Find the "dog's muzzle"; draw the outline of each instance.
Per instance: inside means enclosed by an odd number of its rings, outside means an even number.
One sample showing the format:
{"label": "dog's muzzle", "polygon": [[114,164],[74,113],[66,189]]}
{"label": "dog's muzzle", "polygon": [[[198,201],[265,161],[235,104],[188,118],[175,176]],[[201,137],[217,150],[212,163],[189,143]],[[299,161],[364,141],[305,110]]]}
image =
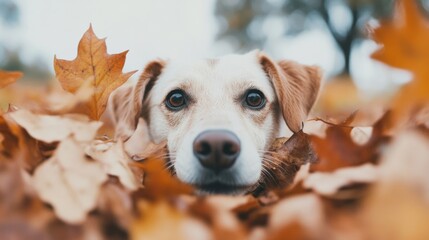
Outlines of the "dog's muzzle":
{"label": "dog's muzzle", "polygon": [[240,146],[240,142],[237,136],[233,133],[229,131],[225,130],[208,130],[199,134],[195,139],[193,145],[193,152],[196,157],[202,165],[204,167],[217,173],[218,173],[231,167],[239,156],[241,147]]}

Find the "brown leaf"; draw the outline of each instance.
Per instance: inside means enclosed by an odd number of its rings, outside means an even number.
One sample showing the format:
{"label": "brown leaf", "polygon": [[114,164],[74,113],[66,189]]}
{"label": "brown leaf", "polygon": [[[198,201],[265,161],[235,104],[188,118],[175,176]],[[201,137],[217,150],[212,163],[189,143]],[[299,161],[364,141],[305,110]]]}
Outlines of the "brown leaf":
{"label": "brown leaf", "polygon": [[326,135],[324,138],[313,135],[309,135],[315,152],[317,153],[318,161],[312,164],[309,171],[321,171],[330,172],[342,167],[357,166],[369,162],[375,163],[378,159],[380,148],[383,144],[387,142],[389,138],[385,136],[385,125],[388,120],[390,115],[387,112],[383,117],[374,124],[371,136],[364,136],[366,133],[361,129],[350,126],[351,121],[351,117],[348,118],[340,124],[325,122],[330,125],[326,130]]}
{"label": "brown leaf", "polygon": [[59,91],[55,91],[48,96],[47,101],[48,109],[52,112],[57,114],[64,113],[81,113],[81,109],[84,104],[90,100],[94,93],[94,89],[92,85],[91,81],[86,81],[80,86],[74,94],[68,93],[63,90]]}
{"label": "brown leaf", "polygon": [[29,111],[23,109],[21,110],[10,113],[10,116],[34,138],[45,142],[50,143],[63,140],[72,135],[79,141],[91,141],[95,136],[102,123],[94,121],[89,121],[84,115],[73,115],[55,116],[36,114],[32,113]]}
{"label": "brown leaf", "polygon": [[366,183],[366,184],[375,182],[377,178],[377,170],[373,164],[365,164],[355,167],[347,167],[338,169],[331,173],[317,172],[310,174],[303,182],[304,187],[312,190],[320,195],[329,196],[336,194],[339,189],[353,184],[362,183]]}
{"label": "brown leaf", "polygon": [[[391,144],[386,148],[380,162],[380,167],[379,180],[372,189],[364,204],[362,211],[363,221],[368,232],[368,239],[429,239],[429,228],[426,227],[429,220],[429,175],[426,173],[429,168],[429,136],[419,128],[415,128],[401,132],[394,137]],[[413,221],[403,221],[410,218]]]}
{"label": "brown leaf", "polygon": [[192,204],[189,209],[193,216],[197,217],[206,223],[210,226],[214,236],[214,239],[247,239],[244,225],[239,221],[235,215],[236,213],[233,208],[239,207],[255,201],[254,197],[248,196],[209,196],[210,197],[201,198]]}
{"label": "brown leaf", "polygon": [[297,196],[284,199],[275,205],[271,210],[271,214],[268,221],[269,224],[267,228],[269,235],[274,237],[268,239],[280,239],[281,234],[290,234],[293,236],[305,236],[305,239],[317,239],[316,236],[324,236],[326,227],[326,221],[324,213],[324,208],[321,199],[314,194],[305,194]]}
{"label": "brown leaf", "polygon": [[99,39],[94,33],[91,26],[83,36],[79,43],[77,57],[71,61],[54,58],[54,66],[56,75],[64,90],[75,94],[77,91],[85,82],[90,81],[93,86],[94,94],[90,100],[86,105],[88,116],[94,120],[99,120],[106,107],[107,101],[111,92],[123,84],[135,71],[126,73],[122,73],[122,69],[124,65],[127,51],[117,54],[109,55],[107,51],[105,39]]}
{"label": "brown leaf", "polygon": [[145,202],[140,202],[139,206],[141,214],[140,218],[134,222],[131,228],[131,239],[158,239],[162,240],[173,239],[181,240],[213,239],[210,229],[200,221],[174,208],[165,202],[161,200],[160,202],[152,204]]}
{"label": "brown leaf", "polygon": [[373,33],[373,39],[383,46],[372,54],[373,58],[395,67],[410,70],[413,74],[413,80],[402,87],[393,100],[392,107],[392,116],[393,122],[398,123],[408,119],[413,109],[429,102],[429,68],[426,66],[429,61],[429,46],[427,42],[429,38],[429,21],[418,4],[417,0],[397,0],[396,7],[392,18],[380,21],[380,26],[375,29]]}
{"label": "brown leaf", "polygon": [[3,145],[3,149],[2,154],[10,158],[18,161],[21,167],[30,172],[45,159],[43,151],[43,144],[37,140],[33,138],[11,118],[10,113],[7,113],[0,116],[0,132],[5,138],[2,143]]}
{"label": "brown leaf", "polygon": [[361,213],[363,224],[362,228],[366,230],[365,234],[368,236],[364,239],[387,239],[392,240],[415,239],[429,239],[429,230],[428,226],[429,218],[429,211],[428,202],[421,198],[421,195],[399,182],[392,183],[375,187],[366,201]]}
{"label": "brown leaf", "polygon": [[107,176],[101,164],[87,159],[82,148],[73,138],[70,137],[63,140],[59,145],[54,155],[49,159],[41,164],[35,171],[33,180],[35,188],[42,199],[53,206],[57,216],[64,221],[70,223],[80,223],[84,221],[88,212],[95,207],[102,183],[107,180]]}
{"label": "brown leaf", "polygon": [[267,153],[264,157],[264,166],[267,171],[263,173],[263,179],[261,179],[261,183],[264,187],[271,188],[282,188],[292,183],[296,174],[302,165],[315,161],[315,155],[311,146],[308,135],[302,132],[302,130],[292,135],[290,139],[280,138],[275,140]]}
{"label": "brown leaf", "polygon": [[13,83],[23,76],[23,74],[22,72],[14,71],[6,71],[0,70],[0,88],[3,88]]}
{"label": "brown leaf", "polygon": [[107,215],[108,213],[113,218],[124,228],[128,228],[132,221],[133,207],[133,203],[129,192],[120,185],[110,177],[108,182],[102,186],[98,200],[97,207],[98,210]]}
{"label": "brown leaf", "polygon": [[133,173],[128,164],[132,161],[128,156],[123,147],[123,142],[110,143],[106,143],[99,141],[87,147],[85,151],[87,155],[88,155],[102,164],[107,174],[118,177],[123,186],[127,189],[131,191],[135,190],[142,185],[139,183]]}
{"label": "brown leaf", "polygon": [[182,182],[172,175],[171,172],[166,169],[166,165],[164,159],[154,158],[149,158],[142,162],[131,164],[141,169],[144,173],[144,188],[138,190],[134,195],[138,197],[143,197],[152,200],[157,200],[161,199],[174,197],[183,194],[189,194],[193,192],[192,187]]}

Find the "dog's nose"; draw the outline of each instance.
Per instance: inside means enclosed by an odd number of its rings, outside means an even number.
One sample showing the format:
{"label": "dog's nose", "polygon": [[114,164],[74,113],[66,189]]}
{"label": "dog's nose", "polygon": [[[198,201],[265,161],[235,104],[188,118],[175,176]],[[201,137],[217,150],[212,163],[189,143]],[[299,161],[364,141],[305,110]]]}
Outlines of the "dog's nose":
{"label": "dog's nose", "polygon": [[240,142],[236,135],[230,131],[224,130],[209,130],[203,132],[198,135],[194,141],[193,146],[193,150],[194,154],[199,160],[203,166],[212,170],[216,171],[220,171],[231,167],[240,153]]}

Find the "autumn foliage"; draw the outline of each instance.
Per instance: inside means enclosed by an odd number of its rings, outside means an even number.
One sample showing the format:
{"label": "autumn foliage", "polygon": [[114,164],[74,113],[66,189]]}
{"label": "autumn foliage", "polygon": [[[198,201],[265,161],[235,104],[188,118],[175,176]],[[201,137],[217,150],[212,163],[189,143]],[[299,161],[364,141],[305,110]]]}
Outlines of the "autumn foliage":
{"label": "autumn foliage", "polygon": [[[253,191],[243,196],[198,196],[191,187],[182,183],[167,169],[163,158],[166,145],[150,145],[144,153],[131,157],[126,154],[123,142],[112,139],[113,130],[105,112],[109,94],[128,80],[134,72],[122,73],[127,51],[117,54],[108,54],[105,40],[97,38],[91,26],[79,42],[77,57],[71,61],[55,58],[54,63],[56,77],[61,87],[51,86],[27,97],[24,102],[18,96],[0,116],[0,239],[423,239],[429,239],[429,158],[429,67],[429,22],[413,0],[402,0],[397,2],[394,16],[388,20],[382,20],[371,36],[381,45],[372,57],[386,64],[413,72],[413,79],[403,86],[376,117],[366,115],[366,109],[342,116],[316,117],[307,121],[303,131],[297,132],[290,138],[278,138],[272,145],[267,158],[276,160],[276,164],[265,163],[270,172]],[[21,77],[23,73],[0,71],[0,88],[7,88]],[[372,124],[362,125],[360,119],[364,119]],[[24,89],[14,88],[16,95]]]}

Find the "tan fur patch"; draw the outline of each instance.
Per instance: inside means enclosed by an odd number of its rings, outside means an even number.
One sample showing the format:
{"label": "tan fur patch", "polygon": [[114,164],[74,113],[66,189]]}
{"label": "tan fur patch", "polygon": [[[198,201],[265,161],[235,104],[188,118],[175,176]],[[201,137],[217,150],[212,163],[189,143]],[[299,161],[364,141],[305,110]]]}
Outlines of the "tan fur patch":
{"label": "tan fur patch", "polygon": [[321,76],[320,69],[316,67],[303,65],[290,61],[281,61],[277,64],[264,54],[260,54],[260,62],[264,70],[272,82],[277,96],[278,97],[284,120],[290,129],[294,132],[298,132],[302,127],[302,123],[306,120],[307,116],[313,105],[317,97],[320,86]]}
{"label": "tan fur patch", "polygon": [[266,104],[269,106],[266,106],[262,109],[258,111],[253,111],[252,116],[253,121],[259,126],[263,126],[265,122],[265,121],[272,111],[272,105],[268,103]]}

